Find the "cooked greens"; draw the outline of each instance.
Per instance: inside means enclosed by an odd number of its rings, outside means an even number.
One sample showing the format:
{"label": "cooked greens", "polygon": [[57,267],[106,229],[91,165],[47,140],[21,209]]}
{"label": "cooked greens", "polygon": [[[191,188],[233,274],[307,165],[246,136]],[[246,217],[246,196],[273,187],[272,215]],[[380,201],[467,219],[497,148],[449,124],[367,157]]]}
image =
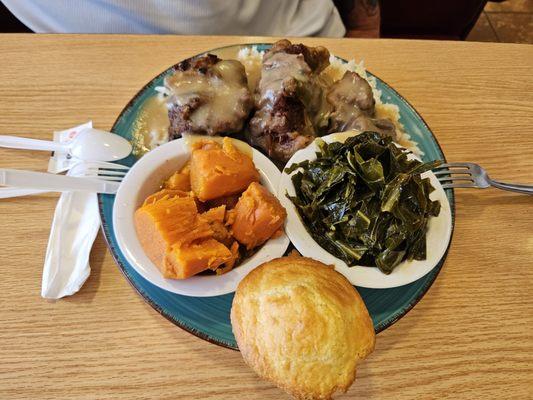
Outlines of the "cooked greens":
{"label": "cooked greens", "polygon": [[290,196],[311,236],[325,249],[350,265],[376,266],[384,273],[389,275],[399,263],[406,259],[422,260],[426,258],[426,231],[429,217],[438,215],[440,211],[440,201],[430,201],[429,196],[434,189],[428,178],[421,178],[420,174],[437,166],[441,161],[425,163],[407,157],[408,151],[396,146],[391,139],[374,132],[365,132],[347,139],[344,143],[336,142],[328,144],[317,138],[318,149],[316,160],[291,165],[285,170],[288,174],[299,169],[292,177],[296,196]]}

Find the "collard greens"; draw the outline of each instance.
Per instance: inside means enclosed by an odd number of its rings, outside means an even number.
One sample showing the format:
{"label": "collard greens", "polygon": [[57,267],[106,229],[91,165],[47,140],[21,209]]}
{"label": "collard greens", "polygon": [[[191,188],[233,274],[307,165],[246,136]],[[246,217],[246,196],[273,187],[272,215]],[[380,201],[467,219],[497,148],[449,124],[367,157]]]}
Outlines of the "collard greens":
{"label": "collard greens", "polygon": [[422,260],[426,258],[426,231],[429,217],[439,215],[441,203],[429,200],[429,195],[434,189],[428,178],[421,179],[420,174],[439,165],[440,161],[425,163],[407,158],[408,151],[395,146],[390,138],[385,138],[374,132],[365,132],[347,139],[344,143],[336,142],[328,144],[318,138],[317,160],[294,164],[286,169],[287,174],[299,169],[292,177],[296,195],[290,198],[298,210],[304,224],[314,239],[325,249],[350,265],[377,266],[384,274],[390,274],[399,263],[406,259]]}

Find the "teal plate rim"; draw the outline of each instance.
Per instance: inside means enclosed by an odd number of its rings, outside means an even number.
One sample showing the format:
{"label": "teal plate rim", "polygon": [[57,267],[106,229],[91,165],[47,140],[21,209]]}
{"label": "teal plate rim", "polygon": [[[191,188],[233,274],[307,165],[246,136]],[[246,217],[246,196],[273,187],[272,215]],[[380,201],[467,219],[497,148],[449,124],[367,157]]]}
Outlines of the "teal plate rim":
{"label": "teal plate rim", "polygon": [[[98,194],[98,201],[99,211],[101,219],[103,236],[115,262],[126,279],[133,288],[151,307],[168,320],[182,329],[206,341],[233,350],[239,350],[235,344],[213,337],[181,321],[156,303],[146,291],[137,284],[126,267],[127,262],[115,244],[116,240],[105,215],[104,206],[105,199],[115,196]],[[453,189],[446,189],[447,196],[450,204],[452,219],[452,230],[449,244],[441,259],[431,272],[418,280],[430,277],[418,290],[417,295],[397,312],[374,326],[376,335],[391,326],[404,316],[423,298],[438,276],[447,257],[448,252],[452,242],[455,225],[455,197]],[[404,98],[401,94],[377,76],[366,69],[367,74],[373,77],[397,97],[413,114],[417,116],[425,129],[430,133],[429,137],[438,150],[438,154],[445,163],[446,158],[438,141],[426,122],[411,103]],[[179,62],[167,68],[144,85],[130,100],[122,110],[113,124],[111,131],[115,132],[118,124],[124,116],[135,103],[140,96],[151,86],[153,82],[161,78],[177,66]],[[208,50],[187,58],[192,58],[202,54],[236,46],[244,47],[257,46],[268,47],[273,43],[239,43]],[[343,61],[347,62],[344,58],[336,57]],[[386,289],[372,289],[376,290],[388,290]],[[365,288],[357,288],[360,290]]]}

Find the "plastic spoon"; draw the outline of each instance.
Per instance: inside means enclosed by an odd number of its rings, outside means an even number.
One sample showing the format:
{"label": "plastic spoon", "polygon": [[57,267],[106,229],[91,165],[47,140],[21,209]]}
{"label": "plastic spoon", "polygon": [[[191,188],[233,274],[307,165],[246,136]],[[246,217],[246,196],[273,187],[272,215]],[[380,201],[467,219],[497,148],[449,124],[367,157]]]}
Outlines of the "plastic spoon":
{"label": "plastic spoon", "polygon": [[34,150],[61,151],[69,154],[81,160],[92,161],[114,161],[122,159],[126,157],[131,153],[132,147],[130,143],[121,136],[108,132],[95,129],[89,128],[82,131],[69,143],[64,144],[48,141],[10,136],[0,135],[0,147]]}

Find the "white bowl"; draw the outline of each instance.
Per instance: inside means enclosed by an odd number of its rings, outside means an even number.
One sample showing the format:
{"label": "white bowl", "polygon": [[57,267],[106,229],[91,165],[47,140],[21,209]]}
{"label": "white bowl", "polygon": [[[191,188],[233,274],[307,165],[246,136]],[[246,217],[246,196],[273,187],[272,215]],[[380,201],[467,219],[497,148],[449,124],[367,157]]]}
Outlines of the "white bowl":
{"label": "white bowl", "polygon": [[[334,265],[335,269],[349,279],[352,284],[357,286],[376,289],[398,287],[415,281],[430,272],[439,262],[445,253],[451,238],[452,226],[451,212],[449,202],[444,190],[434,174],[430,170],[421,176],[429,177],[435,189],[430,196],[430,200],[439,200],[441,204],[441,210],[438,217],[431,217],[428,222],[428,230],[426,238],[427,250],[427,258],[420,261],[416,260],[404,261],[395,268],[388,276],[375,267],[355,266],[350,267],[344,262],[325,250],[314,240],[305,227],[294,204],[286,197],[286,193],[294,197],[295,191],[291,178],[298,170],[288,174],[283,171],[278,190],[278,197],[287,211],[287,218],[286,231],[292,243],[303,256],[310,257],[328,264]],[[307,147],[294,154],[287,164],[287,166],[306,160],[316,160],[317,147],[314,141]],[[351,134],[333,134],[320,138],[328,143],[336,141],[344,142]],[[411,158],[417,158],[411,154]]]}
{"label": "white bowl", "polygon": [[[158,269],[146,255],[138,239],[134,224],[134,212],[143,202],[146,197],[160,189],[161,182],[183,166],[190,156],[190,151],[183,138],[165,144],[151,151],[141,158],[130,170],[122,182],[116,195],[113,211],[113,227],[121,251],[132,266],[141,276],[153,284],[161,288],[177,294],[199,297],[205,297],[223,295],[235,291],[238,284],[250,271],[266,261],[282,256],[290,243],[288,237],[284,234],[267,242],[253,255],[228,273],[221,275],[199,275],[183,280],[174,280],[164,278]],[[260,174],[261,183],[275,195],[281,174],[277,167],[266,157],[258,151],[253,148],[252,153],[254,163]],[[243,142],[233,139],[237,147],[248,146]]]}

